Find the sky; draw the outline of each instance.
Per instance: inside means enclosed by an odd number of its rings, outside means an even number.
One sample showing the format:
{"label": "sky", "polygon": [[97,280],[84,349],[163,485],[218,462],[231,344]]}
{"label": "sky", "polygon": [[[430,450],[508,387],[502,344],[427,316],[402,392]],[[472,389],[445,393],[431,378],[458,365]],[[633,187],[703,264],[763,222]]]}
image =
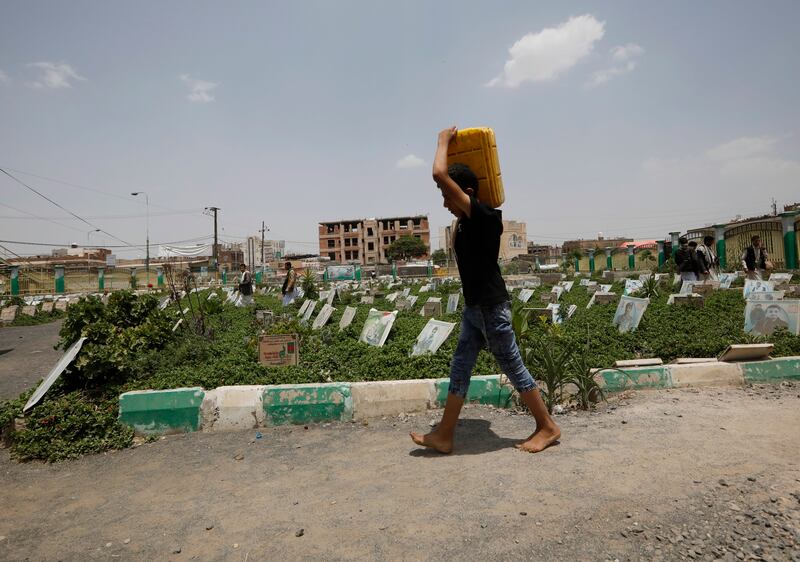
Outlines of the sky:
{"label": "sky", "polygon": [[528,241],[555,244],[566,239],[624,235],[639,239],[664,237],[670,232],[769,212],[773,197],[780,205],[800,200],[800,3],[794,1],[548,2],[411,1],[175,2],[8,1],[0,21],[0,167],[43,196],[0,173],[0,241],[20,256],[48,252],[54,244],[115,245],[121,258],[142,255],[147,225],[145,200],[129,193],[144,191],[150,200],[150,243],[209,240],[214,226],[204,207],[219,206],[220,239],[234,243],[268,225],[267,238],[286,240],[289,251],[316,253],[318,221],[418,214],[430,216],[433,249],[439,248],[438,229],[451,221],[430,175],[437,134],[445,126],[489,126],[495,130],[506,196],[503,218],[527,222]]}

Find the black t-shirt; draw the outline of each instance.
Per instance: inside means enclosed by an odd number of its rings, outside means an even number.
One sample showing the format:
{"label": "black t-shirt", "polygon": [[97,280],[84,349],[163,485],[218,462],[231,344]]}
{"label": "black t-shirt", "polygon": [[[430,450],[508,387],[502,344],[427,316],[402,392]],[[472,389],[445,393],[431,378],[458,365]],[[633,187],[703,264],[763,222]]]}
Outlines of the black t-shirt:
{"label": "black t-shirt", "polygon": [[471,196],[471,218],[462,218],[457,221],[454,246],[466,304],[488,306],[508,301],[509,297],[498,264],[500,241],[503,228],[501,211],[492,208]]}

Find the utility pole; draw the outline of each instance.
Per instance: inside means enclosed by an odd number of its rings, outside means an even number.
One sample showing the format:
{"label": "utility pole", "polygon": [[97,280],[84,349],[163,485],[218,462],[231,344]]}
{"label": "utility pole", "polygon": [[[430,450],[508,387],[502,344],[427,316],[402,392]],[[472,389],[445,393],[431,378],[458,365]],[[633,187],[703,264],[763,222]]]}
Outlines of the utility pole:
{"label": "utility pole", "polygon": [[206,210],[213,212],[214,226],[214,240],[212,249],[212,253],[214,262],[214,270],[218,271],[219,267],[218,262],[218,229],[217,214],[220,208],[212,206],[213,207],[206,207]]}

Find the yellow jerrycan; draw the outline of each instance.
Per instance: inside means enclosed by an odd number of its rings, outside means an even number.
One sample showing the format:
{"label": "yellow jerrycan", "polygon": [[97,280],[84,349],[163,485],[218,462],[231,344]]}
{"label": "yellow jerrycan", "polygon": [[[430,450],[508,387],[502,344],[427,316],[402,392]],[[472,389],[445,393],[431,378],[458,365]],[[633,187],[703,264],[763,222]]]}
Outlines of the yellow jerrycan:
{"label": "yellow jerrycan", "polygon": [[505,199],[494,131],[486,126],[476,128],[467,128],[458,130],[456,136],[451,140],[448,150],[448,165],[459,163],[467,165],[476,175],[479,181],[478,200],[494,208],[500,207]]}

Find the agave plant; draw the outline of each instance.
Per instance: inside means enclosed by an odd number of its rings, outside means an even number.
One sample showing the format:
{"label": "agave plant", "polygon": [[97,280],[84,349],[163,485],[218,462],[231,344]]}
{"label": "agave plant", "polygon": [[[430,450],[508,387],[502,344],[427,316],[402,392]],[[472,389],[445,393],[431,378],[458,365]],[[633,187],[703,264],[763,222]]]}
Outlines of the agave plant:
{"label": "agave plant", "polygon": [[642,288],[638,292],[639,295],[646,298],[656,298],[659,294],[660,283],[659,282],[654,275],[652,275],[643,281]]}
{"label": "agave plant", "polygon": [[319,298],[316,281],[316,275],[311,270],[307,270],[302,274],[301,284],[305,297],[309,299],[315,300]]}

